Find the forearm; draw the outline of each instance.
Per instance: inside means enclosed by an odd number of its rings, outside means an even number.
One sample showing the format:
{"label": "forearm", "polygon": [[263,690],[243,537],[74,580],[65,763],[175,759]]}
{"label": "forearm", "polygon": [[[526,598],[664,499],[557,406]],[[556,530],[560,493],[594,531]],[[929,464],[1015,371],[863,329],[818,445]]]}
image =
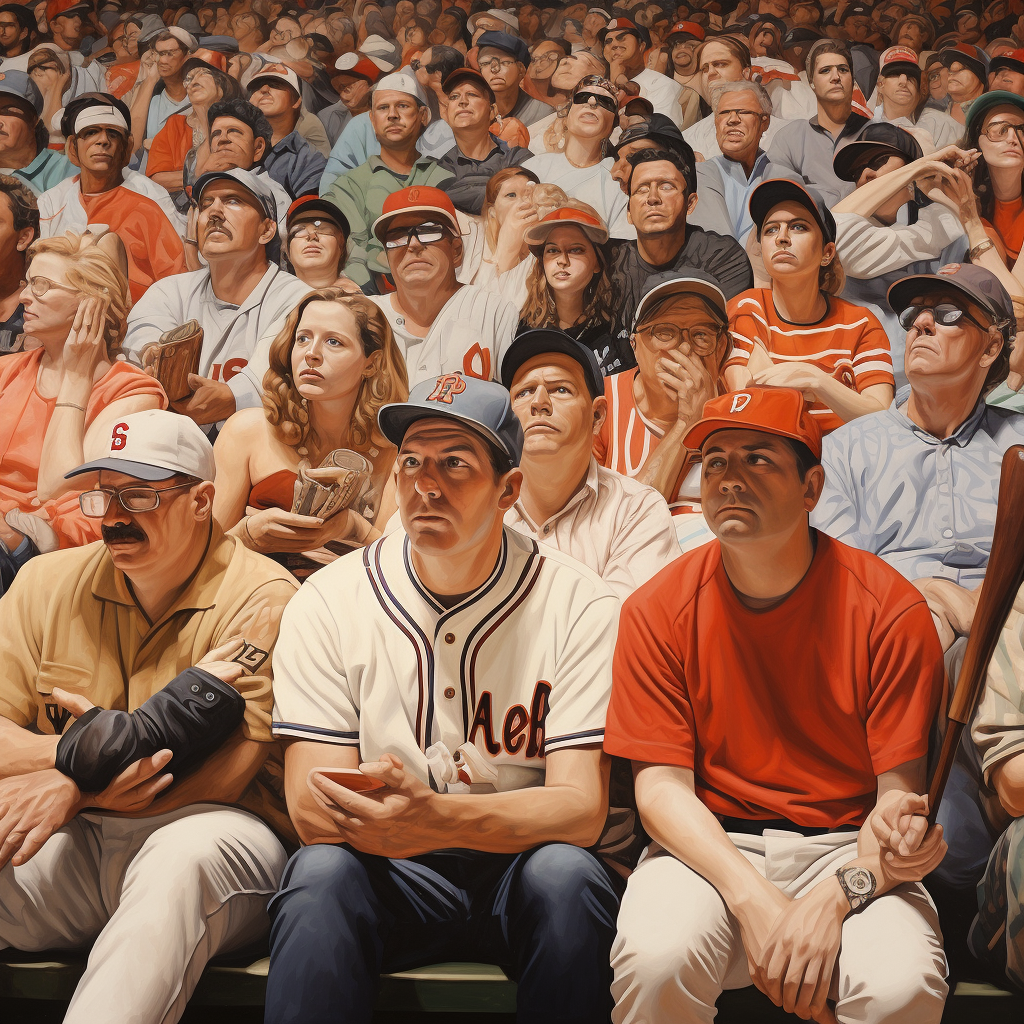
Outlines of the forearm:
{"label": "forearm", "polygon": [[859,417],[884,410],[891,404],[891,396],[888,402],[883,403],[868,395],[860,393],[831,377],[825,376],[821,385],[815,388],[819,400],[826,405],[844,422],[848,422]]}
{"label": "forearm", "polygon": [[172,171],[158,172],[151,175],[151,179],[157,184],[161,186],[170,192],[181,191],[183,187],[183,170]]}
{"label": "forearm", "polygon": [[54,767],[57,744],[60,737],[56,735],[45,735],[34,733],[28,729],[17,725],[8,719],[0,717],[0,778],[6,778],[43,770]]}
{"label": "forearm", "polygon": [[668,501],[673,501],[675,485],[690,453],[683,442],[691,421],[678,421],[666,433],[657,446],[644,463],[637,477],[638,481],[654,488]]}
{"label": "forearm", "polygon": [[[1024,297],[1024,268],[1019,259],[1012,271],[1008,269],[996,246],[990,246],[975,258],[971,258],[973,263],[986,269],[995,275],[1011,297]],[[971,249],[990,238],[979,217],[976,213],[963,221],[968,238],[968,243]]]}
{"label": "forearm", "polygon": [[138,147],[142,149],[146,136],[146,130],[150,103],[154,92],[157,78],[147,78],[140,82],[134,96],[130,110],[132,135]]}
{"label": "forearm", "polygon": [[86,410],[91,390],[91,382],[66,374],[60,388],[53,413],[47,426],[41,451],[37,481],[37,494],[42,503],[51,500],[66,489],[64,474],[84,462],[84,443]]}
{"label": "forearm", "polygon": [[912,183],[921,172],[920,161],[915,161],[903,167],[874,179],[857,188],[854,192],[842,199],[832,207],[833,214],[842,213],[855,213],[865,217],[870,217],[885,203],[900,191]]}

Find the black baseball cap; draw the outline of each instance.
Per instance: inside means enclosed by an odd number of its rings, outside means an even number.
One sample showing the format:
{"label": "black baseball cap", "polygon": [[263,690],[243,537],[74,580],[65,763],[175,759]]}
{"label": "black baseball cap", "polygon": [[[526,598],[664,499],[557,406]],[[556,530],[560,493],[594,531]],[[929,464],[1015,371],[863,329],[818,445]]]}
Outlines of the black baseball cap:
{"label": "black baseball cap", "polygon": [[921,158],[923,152],[917,140],[905,130],[888,122],[871,122],[863,128],[856,139],[839,149],[833,158],[833,168],[837,177],[846,181],[856,181],[855,166],[865,158],[876,153],[886,152],[902,158],[908,163]]}
{"label": "black baseball cap", "polygon": [[792,201],[799,203],[812,214],[821,229],[825,243],[835,242],[837,233],[836,222],[820,194],[816,191],[789,179],[768,179],[756,187],[750,196],[749,211],[757,230],[757,236],[759,240],[763,223],[773,208],[783,202]]}
{"label": "black baseball cap", "polygon": [[336,205],[316,194],[306,194],[298,197],[289,207],[286,217],[286,226],[289,231],[295,219],[299,216],[306,216],[318,213],[323,215],[341,228],[345,239],[349,237],[351,230],[347,218]]}
{"label": "black baseball cap", "polygon": [[970,264],[947,264],[935,274],[912,275],[894,283],[889,289],[887,295],[888,305],[897,315],[909,307],[915,296],[942,289],[951,289],[962,294],[979,306],[993,318],[994,326],[1000,329],[1007,340],[1016,323],[1012,302],[1008,293],[996,275],[982,267]]}
{"label": "black baseball cap", "polygon": [[604,380],[595,352],[564,331],[554,328],[536,328],[523,331],[516,336],[502,358],[500,369],[501,383],[510,391],[517,372],[524,364],[537,355],[557,352],[568,355],[580,365],[591,397],[595,399],[604,394]]}
{"label": "black baseball cap", "polygon": [[531,57],[528,47],[522,39],[509,33],[498,31],[486,31],[478,38],[477,45],[478,51],[486,47],[493,47],[508,53],[525,66],[529,66]]}
{"label": "black baseball cap", "polygon": [[609,145],[608,152],[617,159],[619,147],[634,141],[648,138],[661,144],[666,148],[677,153],[686,160],[694,162],[695,158],[692,148],[685,140],[680,130],[674,121],[664,114],[655,113],[647,120],[634,125],[623,131],[615,145]]}

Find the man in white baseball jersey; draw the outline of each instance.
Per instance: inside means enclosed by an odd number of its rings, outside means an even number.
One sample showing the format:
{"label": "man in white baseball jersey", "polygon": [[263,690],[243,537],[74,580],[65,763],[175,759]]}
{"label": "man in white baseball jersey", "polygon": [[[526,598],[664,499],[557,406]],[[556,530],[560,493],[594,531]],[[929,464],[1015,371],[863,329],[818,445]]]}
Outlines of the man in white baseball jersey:
{"label": "man in white baseball jersey", "polygon": [[523,433],[501,385],[448,373],[414,388],[408,402],[383,407],[379,416],[382,430],[399,448],[396,495],[404,528],[311,576],[287,610],[275,662],[274,734],[287,742],[285,785],[290,814],[305,847],[294,856],[271,906],[272,944],[265,1019],[272,1024],[314,1024],[371,1021],[379,973],[450,959],[498,963],[518,982],[518,1019],[534,1023],[599,1024],[611,1010],[609,956],[621,883],[589,850],[600,838],[607,816],[608,764],[601,751],[619,601],[586,567],[503,526],[502,517],[520,494]]}

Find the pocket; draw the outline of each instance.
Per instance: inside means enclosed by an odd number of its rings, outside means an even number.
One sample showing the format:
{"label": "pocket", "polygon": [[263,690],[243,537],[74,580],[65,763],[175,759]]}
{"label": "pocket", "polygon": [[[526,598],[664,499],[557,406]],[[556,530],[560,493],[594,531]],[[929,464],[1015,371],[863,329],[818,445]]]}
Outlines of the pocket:
{"label": "pocket", "polygon": [[58,735],[62,734],[74,717],[71,712],[59,706],[52,698],[52,690],[57,687],[70,693],[81,694],[92,699],[93,683],[93,670],[79,666],[43,661],[40,666],[36,679],[36,688],[39,695],[37,720],[36,725],[39,730],[45,733],[51,730]]}

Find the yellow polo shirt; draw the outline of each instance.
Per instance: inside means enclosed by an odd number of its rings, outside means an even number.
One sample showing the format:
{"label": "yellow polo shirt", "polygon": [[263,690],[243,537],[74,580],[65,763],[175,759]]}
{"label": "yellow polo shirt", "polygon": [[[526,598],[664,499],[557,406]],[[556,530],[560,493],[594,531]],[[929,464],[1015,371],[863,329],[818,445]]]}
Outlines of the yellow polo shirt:
{"label": "yellow polo shirt", "polygon": [[[0,604],[0,716],[42,734],[62,733],[72,718],[50,698],[54,687],[82,695],[101,708],[134,711],[185,669],[197,664],[209,651],[238,635],[246,640],[243,658],[248,670],[234,684],[247,702],[242,729],[247,739],[271,744],[272,681],[271,663],[282,611],[299,586],[292,576],[274,562],[250,550],[214,526],[202,561],[177,602],[156,622],[151,622],[135,601],[126,575],[115,568],[103,542],[41,555],[27,563]],[[281,796],[279,759],[269,758],[240,801],[276,827],[288,822]]]}

